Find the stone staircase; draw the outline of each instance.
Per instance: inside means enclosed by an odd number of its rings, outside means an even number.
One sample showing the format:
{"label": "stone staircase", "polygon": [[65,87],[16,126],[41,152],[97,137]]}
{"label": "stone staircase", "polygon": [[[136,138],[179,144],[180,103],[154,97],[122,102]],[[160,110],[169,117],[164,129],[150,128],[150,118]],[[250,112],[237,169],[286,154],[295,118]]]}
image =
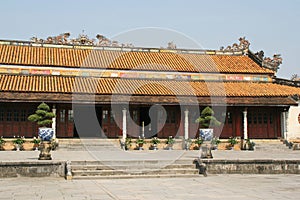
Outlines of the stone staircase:
{"label": "stone staircase", "polygon": [[266,151],[273,152],[271,151],[284,152],[288,152],[292,150],[293,149],[289,148],[290,147],[280,140],[252,140],[254,141],[256,145],[255,146],[255,150],[258,151]]}
{"label": "stone staircase", "polygon": [[98,139],[89,138],[87,139],[59,139],[59,143],[58,150],[69,151],[84,151],[88,150],[93,151],[117,151],[121,149],[120,144],[118,139],[102,139],[96,138]]}
{"label": "stone staircase", "polygon": [[72,161],[71,164],[72,179],[110,179],[133,178],[148,178],[171,177],[199,177],[199,171],[196,166],[191,159],[187,160],[180,159],[175,161],[167,160],[129,160],[107,161]]}

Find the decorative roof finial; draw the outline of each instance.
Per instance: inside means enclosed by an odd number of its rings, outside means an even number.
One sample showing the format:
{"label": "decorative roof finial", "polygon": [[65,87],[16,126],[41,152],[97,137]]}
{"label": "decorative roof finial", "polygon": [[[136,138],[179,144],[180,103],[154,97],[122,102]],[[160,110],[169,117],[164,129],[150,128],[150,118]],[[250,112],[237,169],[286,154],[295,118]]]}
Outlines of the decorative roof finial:
{"label": "decorative roof finial", "polygon": [[242,52],[247,53],[249,49],[250,43],[249,41],[244,38],[246,37],[240,37],[239,40],[239,44],[235,43],[234,44],[230,46],[230,45],[225,48],[222,46],[220,47],[220,51],[233,51],[231,52],[238,51],[244,51]]}
{"label": "decorative roof finial", "polygon": [[278,71],[280,63],[281,65],[282,63],[282,59],[281,54],[274,54],[273,57],[273,59],[269,58],[271,57],[265,57],[262,62],[262,66],[266,68],[270,69],[276,72]]}
{"label": "decorative roof finial", "polygon": [[90,39],[85,33],[84,35],[85,30],[82,30],[82,34],[79,34],[79,36],[77,38],[69,39],[70,33],[63,33],[57,36],[50,36],[45,40],[37,38],[38,37],[33,37],[30,39],[32,43],[36,43],[43,44],[43,43],[48,44],[61,44],[78,45],[82,45],[99,46],[103,46],[122,47],[133,47],[133,45],[131,44],[119,44],[118,41],[112,41],[105,37],[105,36],[98,34],[97,33],[96,37],[98,40],[97,44],[96,41],[95,43],[96,39]]}

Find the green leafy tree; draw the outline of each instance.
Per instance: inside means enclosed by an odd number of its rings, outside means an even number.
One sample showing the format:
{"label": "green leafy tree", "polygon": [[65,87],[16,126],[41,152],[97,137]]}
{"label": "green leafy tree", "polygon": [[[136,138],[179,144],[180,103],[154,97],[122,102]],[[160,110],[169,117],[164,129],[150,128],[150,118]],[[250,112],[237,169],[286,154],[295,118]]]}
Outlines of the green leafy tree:
{"label": "green leafy tree", "polygon": [[45,103],[43,101],[37,108],[36,112],[28,117],[28,120],[33,122],[37,122],[37,124],[41,127],[47,127],[53,123],[52,118],[56,116],[55,115],[54,113],[50,111],[50,107]]}
{"label": "green leafy tree", "polygon": [[214,116],[214,112],[210,107],[206,107],[201,113],[200,117],[197,120],[196,118],[196,122],[200,124],[201,127],[205,128],[209,128],[211,126],[217,126],[221,125],[221,121],[220,123]]}

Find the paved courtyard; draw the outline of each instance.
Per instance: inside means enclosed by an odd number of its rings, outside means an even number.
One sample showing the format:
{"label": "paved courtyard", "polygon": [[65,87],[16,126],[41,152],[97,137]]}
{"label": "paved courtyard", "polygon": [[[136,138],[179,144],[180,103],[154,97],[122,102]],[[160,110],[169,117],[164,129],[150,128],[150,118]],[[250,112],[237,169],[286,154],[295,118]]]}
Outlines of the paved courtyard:
{"label": "paved courtyard", "polygon": [[299,199],[300,193],[300,175],[211,175],[207,177],[189,178],[175,178],[131,179],[83,180],[75,180],[69,181],[59,178],[9,178],[0,180],[0,199],[23,199],[45,199],[58,200],[67,199],[84,200],[88,199],[109,200],[145,200],[162,199],[166,200],[170,199],[175,200],[215,199],[228,199],[232,200],[239,199],[264,199],[262,200],[270,199],[274,200],[279,199]]}
{"label": "paved courtyard", "polygon": [[[0,199],[51,199],[55,200],[66,199],[76,200],[95,199],[104,200],[108,199],[121,200],[133,200],[162,199],[166,200],[170,199],[174,200],[217,199],[228,199],[232,200],[239,199],[276,199],[299,199],[300,195],[300,175],[291,174],[265,175],[239,175],[235,174],[227,175],[215,175],[209,174],[208,177],[201,176],[194,178],[153,178],[143,179],[144,178],[131,179],[72,180],[68,181],[62,178],[55,178],[51,177],[43,178],[28,178],[24,177],[14,178],[6,178],[0,179]],[[198,151],[147,151],[139,152],[109,151],[105,152],[95,151],[59,151],[52,151],[53,160],[99,160],[162,159],[171,159],[184,158],[193,159],[200,155]],[[286,159],[299,160],[300,156],[299,151],[277,152],[273,152],[269,151],[263,152],[256,151],[252,152],[238,151],[213,151],[214,159]],[[39,152],[30,151],[26,152],[6,151],[0,151],[0,159],[3,161],[32,161],[37,160]]]}

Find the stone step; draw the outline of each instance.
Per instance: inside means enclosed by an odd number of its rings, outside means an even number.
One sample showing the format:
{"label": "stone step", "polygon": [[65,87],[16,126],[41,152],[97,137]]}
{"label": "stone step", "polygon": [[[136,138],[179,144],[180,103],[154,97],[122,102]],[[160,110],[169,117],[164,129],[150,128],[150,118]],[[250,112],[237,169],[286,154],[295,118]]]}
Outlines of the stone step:
{"label": "stone step", "polygon": [[190,174],[192,175],[199,174],[199,171],[196,169],[156,169],[154,170],[145,170],[141,171],[125,170],[73,170],[72,173],[73,177],[80,176],[106,176],[127,175],[162,175],[173,174],[171,175],[178,174]]}
{"label": "stone step", "polygon": [[65,150],[76,151],[76,150],[80,151],[88,149],[88,150],[95,151],[116,151],[121,149],[120,144],[118,139],[102,139],[96,138],[98,139],[59,139],[59,145],[58,149],[61,150]]}
{"label": "stone step", "polygon": [[195,176],[199,176],[199,171],[196,167],[192,160],[186,159],[180,159],[176,160],[119,160],[97,161],[71,161],[71,169],[73,178],[78,179],[82,179],[121,178],[146,177],[160,177],[164,176],[166,177]]}
{"label": "stone step", "polygon": [[128,175],[120,175],[102,176],[75,176],[72,178],[76,180],[101,179],[124,179],[149,178],[189,178],[187,177],[192,178],[199,177],[199,174],[148,174],[134,175],[130,175],[126,174]]}
{"label": "stone step", "polygon": [[280,143],[282,144],[256,144],[255,148],[257,149],[255,150],[261,151],[259,150],[264,151],[290,151],[290,148],[284,144]]}
{"label": "stone step", "polygon": [[189,159],[179,159],[177,160],[104,160],[86,161],[72,161],[71,163],[72,167],[74,165],[105,165],[109,166],[120,165],[127,165],[131,166],[140,165],[147,165],[157,166],[175,164],[193,164],[193,161]]}
{"label": "stone step", "polygon": [[[72,165],[72,170],[112,170],[133,170],[131,169],[139,170],[141,169],[140,166],[132,165],[92,165]],[[164,166],[165,165],[159,166],[155,166],[155,168],[152,167],[154,166],[143,166],[143,170],[147,169],[151,170],[152,169],[195,169],[195,165],[193,164],[170,164],[172,165],[168,165]]]}
{"label": "stone step", "polygon": [[274,140],[252,140],[254,141],[256,145],[255,146],[256,151],[271,151],[286,152],[290,151],[290,148],[285,144],[284,144],[282,140],[276,139],[272,139]]}

